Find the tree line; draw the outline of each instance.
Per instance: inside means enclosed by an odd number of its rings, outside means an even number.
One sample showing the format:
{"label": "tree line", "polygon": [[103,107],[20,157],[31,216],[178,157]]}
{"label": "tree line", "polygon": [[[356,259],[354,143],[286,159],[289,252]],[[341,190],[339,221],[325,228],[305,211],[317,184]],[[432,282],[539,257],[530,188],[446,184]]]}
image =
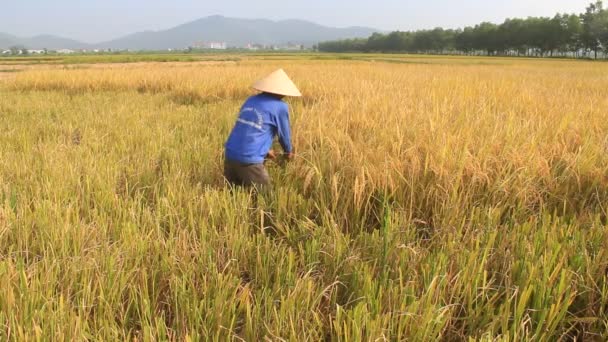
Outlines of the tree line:
{"label": "tree line", "polygon": [[351,39],[319,43],[318,50],[325,52],[395,52],[438,54],[451,54],[519,56],[597,58],[602,55],[608,59],[608,8],[604,8],[603,1],[597,1],[588,6],[583,14],[558,14],[553,17],[531,17],[524,19],[507,19],[501,24],[486,22],[462,29],[447,29],[439,28],[407,32],[397,31],[387,34],[375,33],[367,39]]}

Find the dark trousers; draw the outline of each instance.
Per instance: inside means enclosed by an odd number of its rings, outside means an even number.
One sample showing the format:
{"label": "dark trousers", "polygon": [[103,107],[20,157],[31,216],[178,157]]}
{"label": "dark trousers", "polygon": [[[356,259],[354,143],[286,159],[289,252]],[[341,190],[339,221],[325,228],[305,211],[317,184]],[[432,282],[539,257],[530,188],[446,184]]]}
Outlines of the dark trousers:
{"label": "dark trousers", "polygon": [[234,185],[248,187],[269,187],[271,183],[270,177],[264,165],[265,164],[249,164],[226,160],[224,161],[224,175],[228,182]]}
{"label": "dark trousers", "polygon": [[258,222],[260,212],[263,214],[260,228],[264,234],[274,232],[274,227],[272,211],[272,204],[269,204],[268,200],[272,201],[270,194],[272,187],[271,180],[264,164],[248,164],[226,160],[224,161],[224,175],[228,182],[233,185],[248,188],[252,190],[253,212],[253,222]]}

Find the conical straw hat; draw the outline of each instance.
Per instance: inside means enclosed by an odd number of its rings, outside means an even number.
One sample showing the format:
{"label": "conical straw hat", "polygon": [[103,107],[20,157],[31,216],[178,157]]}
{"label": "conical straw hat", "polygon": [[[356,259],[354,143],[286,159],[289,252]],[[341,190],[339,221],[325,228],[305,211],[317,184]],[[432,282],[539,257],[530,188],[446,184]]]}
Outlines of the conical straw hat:
{"label": "conical straw hat", "polygon": [[266,77],[256,82],[253,86],[254,89],[264,92],[287,96],[298,97],[302,96],[302,94],[284,71],[283,69],[279,69]]}

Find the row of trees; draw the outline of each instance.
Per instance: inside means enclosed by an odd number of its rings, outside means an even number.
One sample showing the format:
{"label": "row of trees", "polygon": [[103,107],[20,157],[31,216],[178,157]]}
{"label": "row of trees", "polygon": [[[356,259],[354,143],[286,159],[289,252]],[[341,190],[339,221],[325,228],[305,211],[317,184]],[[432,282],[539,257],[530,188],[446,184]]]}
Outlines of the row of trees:
{"label": "row of trees", "polygon": [[608,11],[600,0],[589,5],[584,14],[558,14],[552,18],[544,17],[530,17],[526,19],[508,19],[500,25],[487,22],[474,26],[456,30],[439,28],[412,32],[402,32],[398,31],[387,34],[376,33],[367,39],[354,39],[319,43],[318,50],[328,52],[397,52],[420,53],[450,53],[529,56],[546,56],[597,57],[602,51],[608,58]]}

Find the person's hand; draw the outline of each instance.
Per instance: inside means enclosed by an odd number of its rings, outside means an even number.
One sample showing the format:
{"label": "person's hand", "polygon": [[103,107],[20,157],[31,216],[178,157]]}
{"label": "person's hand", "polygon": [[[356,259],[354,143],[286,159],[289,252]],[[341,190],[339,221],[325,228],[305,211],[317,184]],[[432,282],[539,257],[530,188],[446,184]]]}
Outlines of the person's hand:
{"label": "person's hand", "polygon": [[276,160],[277,156],[275,151],[274,153],[274,150],[270,150],[267,155],[266,158],[270,160]]}

